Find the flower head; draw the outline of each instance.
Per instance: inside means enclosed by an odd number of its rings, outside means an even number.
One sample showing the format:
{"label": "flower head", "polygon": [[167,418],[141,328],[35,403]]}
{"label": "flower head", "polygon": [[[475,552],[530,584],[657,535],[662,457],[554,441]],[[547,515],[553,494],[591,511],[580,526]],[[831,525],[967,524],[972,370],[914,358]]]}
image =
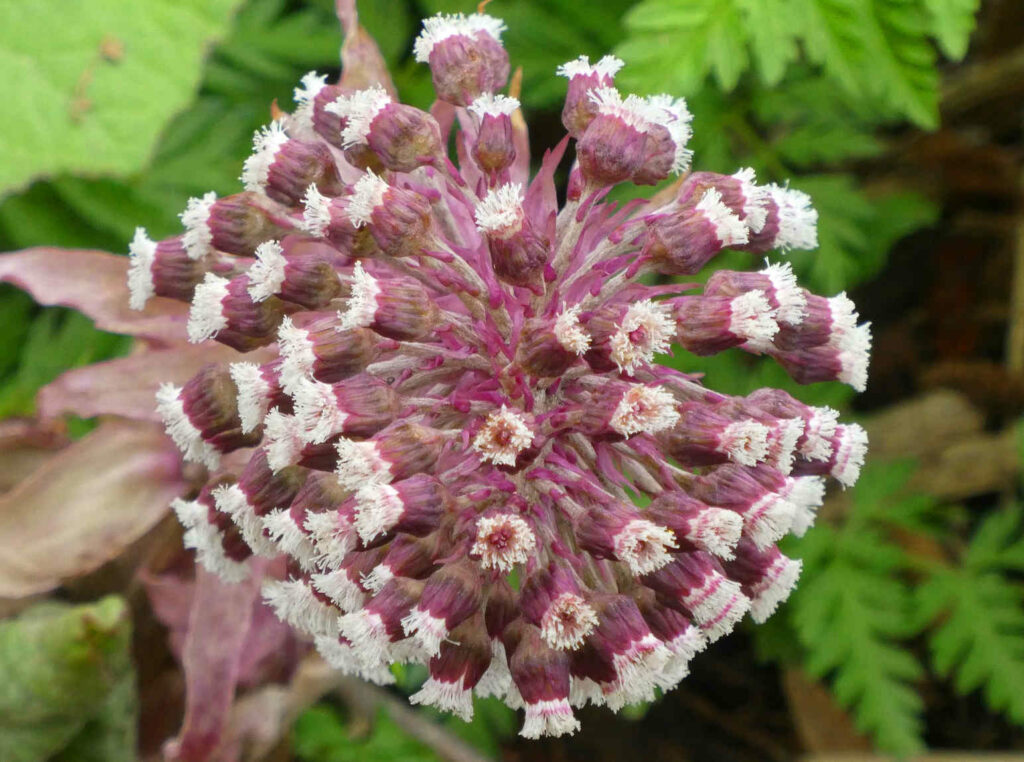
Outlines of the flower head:
{"label": "flower head", "polygon": [[[862,429],[771,388],[741,398],[720,394],[657,361],[672,350],[704,356],[730,349],[771,356],[799,381],[839,380],[863,388],[871,337],[845,294],[826,299],[800,289],[788,264],[768,264],[758,272],[718,271],[699,294],[691,286],[651,285],[648,277],[695,273],[727,246],[757,253],[816,245],[816,215],[807,196],[787,187],[758,185],[753,171],[688,174],[670,201],[635,203],[620,209],[602,199],[614,183],[655,183],[689,166],[690,111],[680,98],[621,94],[612,81],[623,62],[580,58],[558,69],[570,84],[563,120],[577,144],[566,207],[557,210],[553,176],[566,144],[551,152],[531,181],[517,100],[499,93],[509,74],[500,21],[482,14],[429,18],[413,52],[429,65],[440,100],[461,108],[460,168],[443,155],[452,125],[397,102],[383,85],[344,90],[311,73],[296,91],[297,110],[259,133],[243,174],[247,191],[219,199],[213,193],[187,202],[182,236],[154,243],[140,229],[131,245],[132,307],[157,294],[190,302],[188,337],[260,353],[259,359],[206,368],[185,385],[161,387],[157,409],[186,458],[217,471],[195,501],[175,503],[200,562],[234,580],[243,575],[252,556],[289,556],[288,577],[267,583],[266,598],[282,618],[309,635],[332,666],[379,681],[394,660],[427,663],[431,677],[413,700],[470,717],[473,695],[497,695],[525,711],[524,736],[571,733],[579,726],[572,709],[588,702],[619,708],[677,684],[692,657],[747,615],[760,622],[787,596],[801,569],[774,546],[787,532],[803,533],[813,521],[828,477],[847,487],[856,480],[868,444]],[[249,460],[239,474],[219,465],[236,450]]]}

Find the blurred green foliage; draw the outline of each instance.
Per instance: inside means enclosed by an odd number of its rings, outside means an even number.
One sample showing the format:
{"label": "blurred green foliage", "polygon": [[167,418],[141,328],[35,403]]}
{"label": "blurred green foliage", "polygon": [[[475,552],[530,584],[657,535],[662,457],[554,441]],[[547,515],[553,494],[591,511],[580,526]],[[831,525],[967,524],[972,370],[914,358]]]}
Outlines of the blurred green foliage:
{"label": "blurred green foliage", "polygon": [[136,759],[136,685],[130,654],[131,621],[125,602],[111,596],[93,604],[77,606],[46,602],[33,606],[12,619],[0,623],[0,703],[0,758],[8,762],[41,762],[45,760],[76,762],[129,762]]}
{"label": "blurred green foliage", "polygon": [[[959,61],[966,53],[978,0],[605,0],[497,0],[487,10],[505,19],[511,60],[523,69],[522,102],[533,125],[556,125],[565,81],[552,76],[557,65],[584,53],[594,58],[612,51],[628,62],[619,82],[639,92],[667,91],[686,97],[694,113],[695,168],[721,171],[751,165],[762,180],[785,181],[811,194],[819,213],[820,250],[789,256],[807,286],[828,295],[864,282],[880,271],[894,242],[938,218],[935,204],[913,191],[867,192],[852,171],[858,162],[882,155],[892,130],[937,125],[940,59]],[[337,73],[339,36],[332,0],[224,0],[185,3],[82,0],[69,9],[82,18],[74,40],[38,31],[69,6],[51,1],[0,6],[0,71],[11,84],[9,108],[26,117],[0,125],[0,141],[8,151],[0,185],[0,249],[55,245],[124,251],[136,225],[146,225],[155,238],[175,233],[186,198],[206,192],[234,193],[253,131],[268,120],[273,100],[288,108],[293,87],[307,70]],[[921,747],[922,703],[917,685],[926,670],[948,677],[960,692],[979,690],[992,710],[1024,723],[1024,626],[1020,585],[1007,575],[1024,571],[1021,509],[1012,505],[984,519],[966,544],[961,513],[900,492],[911,465],[868,468],[842,522],[817,527],[787,550],[805,561],[804,581],[778,616],[756,632],[762,652],[779,661],[799,660],[813,674],[828,677],[837,697],[884,749],[906,753]],[[127,342],[95,332],[82,317],[59,309],[42,310],[13,288],[0,290],[0,416],[31,413],[33,392],[65,368],[126,352]],[[86,713],[68,709],[70,720],[30,757],[0,751],[2,759],[41,759],[65,746],[64,759],[121,759],[118,743],[128,744],[135,703],[127,668],[122,662]],[[439,11],[471,11],[468,0],[375,0],[361,3],[361,20],[379,42],[405,101],[427,108],[432,100],[429,73],[408,54],[421,17]],[[434,758],[381,717],[370,737],[352,743],[343,717],[323,705],[303,715],[295,732],[296,753],[306,761]],[[681,356],[670,361],[685,370],[705,372],[716,389],[739,394],[766,385],[794,388],[774,364],[728,352],[710,360]],[[515,727],[511,713],[499,704],[479,701],[476,723],[445,722],[487,754]],[[918,558],[896,539],[901,531],[916,532],[955,550],[952,564]],[[850,398],[847,388],[832,384],[794,391],[805,401],[842,407]],[[22,620],[0,625],[0,659],[19,653],[17,644]],[[750,258],[727,254],[726,263],[746,268]],[[201,53],[210,40],[220,40],[200,69]],[[927,661],[912,645],[925,638]],[[38,728],[56,716],[40,712]]]}

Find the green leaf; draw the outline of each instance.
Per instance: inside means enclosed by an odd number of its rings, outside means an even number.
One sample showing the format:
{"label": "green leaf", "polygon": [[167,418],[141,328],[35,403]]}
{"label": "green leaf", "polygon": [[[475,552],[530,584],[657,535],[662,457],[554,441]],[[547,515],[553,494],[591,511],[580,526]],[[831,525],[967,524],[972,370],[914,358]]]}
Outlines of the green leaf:
{"label": "green leaf", "polygon": [[965,566],[975,571],[999,570],[1024,572],[1024,509],[1019,505],[1011,505],[999,510],[991,512],[979,526],[968,547],[963,560]]}
{"label": "green leaf", "polygon": [[918,596],[923,615],[940,621],[928,641],[934,665],[940,674],[953,676],[956,690],[964,695],[982,688],[986,704],[994,711],[1003,712],[1015,723],[1024,723],[1024,644],[1024,588],[998,574],[979,572],[966,566],[934,575],[919,591]]}
{"label": "green leaf", "polygon": [[33,178],[63,172],[123,176],[145,165],[164,126],[194,95],[206,46],[226,32],[229,19],[240,0],[149,0],[143,3],[118,0],[37,0],[30,3],[0,3],[0,66],[7,82],[5,107],[18,117],[5,120],[0,136],[5,148],[5,160],[0,166],[0,196],[25,185]]}
{"label": "green leaf", "polygon": [[54,603],[40,603],[17,617],[0,624],[0,702],[0,758],[8,762],[42,762],[66,748],[65,755],[57,759],[129,761],[135,758],[135,715],[134,680],[130,656],[130,618],[123,600],[111,596],[94,604],[73,607]]}
{"label": "green leaf", "polygon": [[937,40],[941,50],[949,59],[960,60],[966,54],[971,35],[975,27],[975,18],[980,5],[979,0],[923,0],[924,7],[929,19],[932,33]]}
{"label": "green leaf", "polygon": [[302,714],[297,720],[293,733],[293,748],[298,758],[304,762],[391,762],[396,759],[405,762],[439,762],[439,758],[426,746],[405,734],[383,710],[379,712],[370,734],[362,738],[352,738],[341,715],[329,706],[322,704],[313,707]]}
{"label": "green leaf", "polygon": [[790,3],[785,0],[735,0],[742,13],[742,19],[749,36],[752,55],[762,79],[768,85],[774,85],[781,81],[789,65],[796,61],[799,56],[797,41],[799,27],[790,11]]}

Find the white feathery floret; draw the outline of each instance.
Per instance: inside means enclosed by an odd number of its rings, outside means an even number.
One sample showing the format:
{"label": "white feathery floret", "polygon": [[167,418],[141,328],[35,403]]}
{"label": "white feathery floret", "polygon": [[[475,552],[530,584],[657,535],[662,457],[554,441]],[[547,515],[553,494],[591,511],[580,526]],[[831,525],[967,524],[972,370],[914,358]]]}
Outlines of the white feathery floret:
{"label": "white feathery floret", "polygon": [[536,547],[536,536],[526,521],[517,515],[505,513],[482,517],[477,519],[475,541],[470,551],[471,555],[479,557],[481,566],[485,568],[497,569],[504,573],[510,573],[516,564],[526,563]]}
{"label": "white feathery floret", "polygon": [[336,474],[341,485],[354,491],[359,489],[371,482],[389,483],[392,479],[388,463],[378,454],[375,443],[371,441],[359,442],[342,437],[336,444],[338,459],[336,466]]}
{"label": "white feathery floret", "polygon": [[238,413],[241,423],[241,429],[243,433],[250,433],[259,427],[267,413],[270,403],[270,386],[263,376],[260,367],[254,363],[246,362],[238,362],[229,364],[229,373],[236,388]]}
{"label": "white feathery floret", "polygon": [[868,434],[860,425],[851,423],[838,426],[837,431],[838,444],[834,456],[834,465],[831,471],[831,475],[838,480],[844,488],[853,485],[858,479],[863,466],[868,444]]}
{"label": "white feathery floret", "polygon": [[580,320],[581,306],[577,304],[564,309],[557,315],[554,325],[554,334],[556,339],[565,350],[578,355],[583,355],[590,349],[592,338],[588,332],[582,327]]}
{"label": "white feathery floret", "polygon": [[254,134],[253,143],[253,152],[246,160],[244,164],[241,179],[247,191],[256,192],[262,192],[266,186],[268,180],[270,169],[276,158],[278,152],[284,144],[288,142],[289,138],[282,121],[276,120],[269,125],[263,127]]}
{"label": "white feathery floret", "polygon": [[639,132],[648,132],[652,123],[656,123],[658,115],[645,98],[631,93],[624,98],[615,87],[597,87],[588,92],[588,97],[597,106],[599,114],[616,117]]}
{"label": "white feathery floret", "polygon": [[693,118],[683,98],[674,98],[670,95],[664,94],[651,96],[647,98],[649,118],[652,123],[662,126],[667,130],[675,146],[675,154],[671,171],[676,175],[688,170],[694,153],[686,147],[692,135],[691,123]]}
{"label": "white feathery floret", "polygon": [[351,283],[351,292],[344,311],[339,311],[338,316],[340,322],[339,330],[347,330],[370,326],[374,321],[378,307],[378,298],[382,290],[376,278],[365,271],[361,262],[357,261],[353,268]]}
{"label": "white feathery floret", "polygon": [[249,279],[248,292],[254,302],[261,302],[279,293],[286,276],[285,270],[287,263],[281,244],[277,241],[271,240],[259,244],[255,250],[256,260],[250,267],[247,273]]}
{"label": "white feathery floret", "polygon": [[194,260],[200,259],[211,252],[212,241],[213,235],[209,225],[209,219],[212,207],[217,202],[217,193],[210,191],[200,198],[196,197],[190,198],[184,211],[179,215],[185,230],[182,240],[183,245],[189,257]]}
{"label": "white feathery floret", "polygon": [[741,419],[729,423],[719,436],[716,450],[725,455],[732,461],[745,466],[753,466],[765,459],[768,453],[768,439],[770,430],[766,425],[751,419]]}
{"label": "white feathery floret", "polygon": [[303,580],[265,580],[262,586],[262,598],[274,611],[278,618],[303,632],[313,635],[329,637],[337,637],[339,632],[338,621],[340,611],[318,599]]}
{"label": "white feathery floret", "polygon": [[701,587],[688,593],[682,598],[682,602],[700,625],[708,641],[713,642],[730,632],[749,609],[750,601],[741,591],[740,584],[713,571],[705,578]]}
{"label": "white feathery floret", "polygon": [[484,93],[479,96],[468,106],[468,110],[473,113],[481,120],[486,116],[498,117],[510,115],[520,107],[520,102],[516,98],[500,94]]}
{"label": "white feathery floret", "polygon": [[594,75],[600,78],[613,78],[625,65],[622,60],[612,55],[605,55],[596,64],[591,64],[587,55],[581,55],[576,59],[557,66],[556,75],[572,79],[576,77]]}
{"label": "white feathery floret", "polygon": [[382,204],[385,196],[389,189],[388,183],[377,175],[373,171],[368,169],[365,173],[356,183],[346,206],[346,212],[352,225],[357,228],[370,223],[374,210]]}
{"label": "white feathery floret", "polygon": [[758,624],[765,622],[788,597],[795,586],[802,568],[802,561],[788,558],[780,554],[765,572],[765,576],[755,584],[751,593],[752,600],[750,609],[751,619]]}
{"label": "white feathery floret", "polygon": [[220,459],[220,453],[203,438],[202,432],[193,424],[186,413],[181,396],[182,388],[170,383],[163,383],[156,392],[157,412],[164,424],[166,432],[181,452],[184,460],[201,464],[212,470],[218,467]]}
{"label": "white feathery floret", "polygon": [[522,228],[524,217],[522,202],[522,184],[510,183],[490,189],[482,200],[477,202],[474,214],[477,229],[482,233],[500,239],[505,239],[519,232]]}
{"label": "white feathery floret", "polygon": [[256,515],[254,506],[250,502],[249,498],[238,484],[225,485],[215,487],[212,493],[217,510],[228,515],[240,531],[244,540],[254,554],[268,558],[278,556],[277,550],[263,531],[262,519]]}
{"label": "white feathery floret", "polygon": [[301,78],[300,86],[293,89],[293,97],[297,107],[290,118],[289,124],[300,133],[310,134],[314,132],[313,117],[314,100],[327,84],[327,75],[319,75],[314,70],[306,74]]}
{"label": "white feathery floret", "polygon": [[281,385],[286,393],[292,394],[301,380],[309,376],[317,359],[309,332],[302,328],[295,326],[291,318],[286,316],[282,321],[278,329],[278,342],[281,359],[280,374]]}
{"label": "white feathery floret", "polygon": [[744,339],[747,347],[756,351],[765,351],[770,348],[771,341],[780,328],[774,317],[775,313],[763,291],[759,290],[752,290],[733,298],[730,302],[730,314],[729,332],[735,336]]}
{"label": "white feathery floret", "polygon": [[394,527],[406,510],[399,492],[389,484],[378,483],[370,481],[356,492],[355,528],[361,539],[368,543],[378,536],[385,534]]}
{"label": "white feathery floret", "polygon": [[199,343],[215,336],[229,324],[224,311],[223,301],[228,295],[228,280],[209,272],[205,274],[203,282],[197,285],[195,289],[186,327],[188,338],[191,343]]}
{"label": "white feathery floret", "polygon": [[457,716],[465,722],[471,722],[473,714],[472,690],[464,687],[464,676],[460,676],[456,682],[446,682],[430,676],[420,690],[409,697],[410,703],[432,706],[443,711],[449,712]]}
{"label": "white feathery floret", "polygon": [[373,85],[368,88],[340,96],[333,102],[326,105],[325,110],[338,116],[344,121],[342,136],[343,146],[347,148],[366,143],[374,119],[393,101],[390,95],[381,85]]}
{"label": "white feathery floret", "polygon": [[768,186],[769,195],[778,208],[778,231],[775,238],[774,247],[784,252],[791,249],[812,250],[818,247],[817,226],[818,214],[812,205],[811,198],[804,192],[772,184]]}
{"label": "white feathery floret", "polygon": [[149,299],[153,297],[155,292],[154,287],[152,268],[156,255],[157,244],[148,237],[145,228],[137,227],[132,241],[129,246],[129,254],[130,260],[128,274],[128,285],[130,294],[129,305],[133,310],[142,310]]}
{"label": "white feathery floret", "polygon": [[568,699],[553,699],[526,704],[524,724],[519,734],[527,739],[537,739],[543,736],[550,736],[554,737],[573,734],[580,728],[580,724],[574,715]]}
{"label": "white feathery floret", "polygon": [[251,572],[249,560],[237,561],[228,557],[223,545],[223,536],[218,528],[208,521],[208,506],[198,501],[187,501],[180,499],[175,499],[170,506],[185,529],[183,537],[183,546],[196,551],[196,561],[207,570],[215,574],[228,583],[239,583],[248,578]]}
{"label": "white feathery floret", "polygon": [[731,510],[714,507],[706,507],[689,524],[686,539],[698,547],[720,558],[727,560],[734,558],[734,550],[742,535],[743,521],[741,514]]}
{"label": "white feathery floret", "polygon": [[429,63],[430,55],[436,45],[449,37],[458,36],[472,37],[481,32],[490,35],[495,41],[500,42],[502,33],[506,27],[502,20],[480,13],[466,15],[461,13],[449,14],[440,13],[423,21],[423,30],[415,41],[413,49],[415,60],[420,63]]}
{"label": "white feathery floret", "polygon": [[638,368],[652,363],[656,354],[668,352],[676,329],[676,323],[669,305],[646,299],[630,305],[627,309],[618,328],[610,340],[611,358],[622,371],[630,375]]}
{"label": "white feathery floret", "polygon": [[754,169],[749,167],[740,169],[731,176],[740,183],[741,193],[744,199],[743,210],[744,215],[743,221],[752,233],[760,233],[767,220],[768,210],[767,206],[770,195],[767,186],[756,185],[756,177]]}
{"label": "white feathery floret", "polygon": [[799,325],[806,316],[806,306],[807,300],[804,291],[799,286],[790,264],[786,263],[767,264],[760,272],[768,278],[772,285],[775,300],[779,305],[775,313],[775,320],[780,323],[785,323],[791,325]]}
{"label": "white feathery floret", "polygon": [[314,444],[326,442],[333,435],[340,432],[349,417],[347,413],[339,407],[338,402],[331,385],[309,378],[302,378],[293,389],[294,415],[298,422],[301,437],[303,441]]}
{"label": "white feathery floret", "polygon": [[574,650],[580,646],[598,624],[597,614],[591,606],[580,596],[570,592],[564,592],[552,601],[541,620],[541,636],[551,647],[560,650]]}
{"label": "white feathery floret", "polygon": [[698,203],[696,208],[714,229],[715,235],[721,246],[726,247],[747,243],[749,239],[749,231],[747,225],[724,203],[720,191],[715,188],[709,188],[703,195]]}
{"label": "white feathery floret", "polygon": [[674,533],[669,529],[644,519],[634,519],[628,523],[614,536],[613,541],[616,557],[627,565],[633,573],[639,576],[654,572],[671,562],[672,557],[668,550],[678,548]]}
{"label": "white feathery floret", "polygon": [[617,404],[609,421],[610,428],[622,435],[628,437],[640,433],[654,434],[672,428],[680,417],[677,407],[677,400],[667,389],[660,387],[652,387],[641,384],[630,385]]}
{"label": "white feathery floret", "polygon": [[299,462],[304,445],[304,430],[297,416],[285,414],[275,407],[268,412],[263,421],[263,445],[265,449],[269,467],[275,472],[293,465]]}
{"label": "white feathery floret", "polygon": [[320,193],[315,183],[308,185],[302,200],[303,206],[303,213],[300,226],[303,231],[314,237],[324,237],[331,223],[331,216],[330,207],[331,199]]}
{"label": "white feathery floret", "polygon": [[498,465],[514,466],[519,454],[531,445],[534,434],[523,415],[503,405],[501,410],[492,412],[488,417],[472,442],[472,448],[479,453],[482,460]]}

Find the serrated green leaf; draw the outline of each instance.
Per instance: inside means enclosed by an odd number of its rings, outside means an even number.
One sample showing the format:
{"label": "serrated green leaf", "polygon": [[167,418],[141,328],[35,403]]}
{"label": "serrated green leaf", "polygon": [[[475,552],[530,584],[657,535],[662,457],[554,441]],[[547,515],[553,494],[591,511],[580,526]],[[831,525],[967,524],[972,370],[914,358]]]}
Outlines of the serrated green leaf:
{"label": "serrated green leaf", "polygon": [[966,54],[971,35],[975,27],[975,18],[980,5],[979,0],[923,0],[924,7],[928,15],[932,32],[944,54],[952,60],[960,60]]}
{"label": "serrated green leaf", "polygon": [[[91,738],[97,750],[106,750],[111,761],[134,759],[134,732],[115,732],[126,724],[134,728],[135,703],[122,686],[133,680],[130,656],[130,619],[123,600],[111,597],[94,604],[73,607],[54,603],[38,604],[10,621],[0,622],[0,691],[0,759],[11,762],[41,762],[60,752],[79,735],[81,743]],[[116,708],[127,716],[109,717],[111,736],[86,730],[91,721]],[[97,758],[88,753],[67,759]]]}
{"label": "serrated green leaf", "polygon": [[751,51],[762,80],[768,85],[774,85],[781,81],[789,65],[798,60],[799,52],[797,44],[799,24],[789,11],[790,5],[786,0],[736,0],[745,27],[749,36]]}
{"label": "serrated green leaf", "polygon": [[437,755],[423,744],[407,735],[382,709],[375,720],[372,732],[365,738],[351,738],[343,718],[333,709],[325,705],[318,705],[308,710],[298,718],[293,733],[293,748],[298,758],[306,762],[390,762],[397,759],[406,762],[439,762]]}
{"label": "serrated green leaf", "polygon": [[979,526],[972,538],[962,561],[966,567],[979,572],[995,569],[1024,572],[1024,509],[1018,503],[990,513]]}
{"label": "serrated green leaf", "polygon": [[0,196],[27,184],[32,178],[69,171],[87,174],[123,175],[143,167],[168,119],[191,99],[196,88],[207,44],[224,34],[239,0],[153,0],[143,3],[120,0],[81,0],[71,3],[60,0],[39,0],[29,3],[0,3],[0,68],[5,72],[7,110],[19,118],[5,120],[0,132],[6,156],[0,167]]}

